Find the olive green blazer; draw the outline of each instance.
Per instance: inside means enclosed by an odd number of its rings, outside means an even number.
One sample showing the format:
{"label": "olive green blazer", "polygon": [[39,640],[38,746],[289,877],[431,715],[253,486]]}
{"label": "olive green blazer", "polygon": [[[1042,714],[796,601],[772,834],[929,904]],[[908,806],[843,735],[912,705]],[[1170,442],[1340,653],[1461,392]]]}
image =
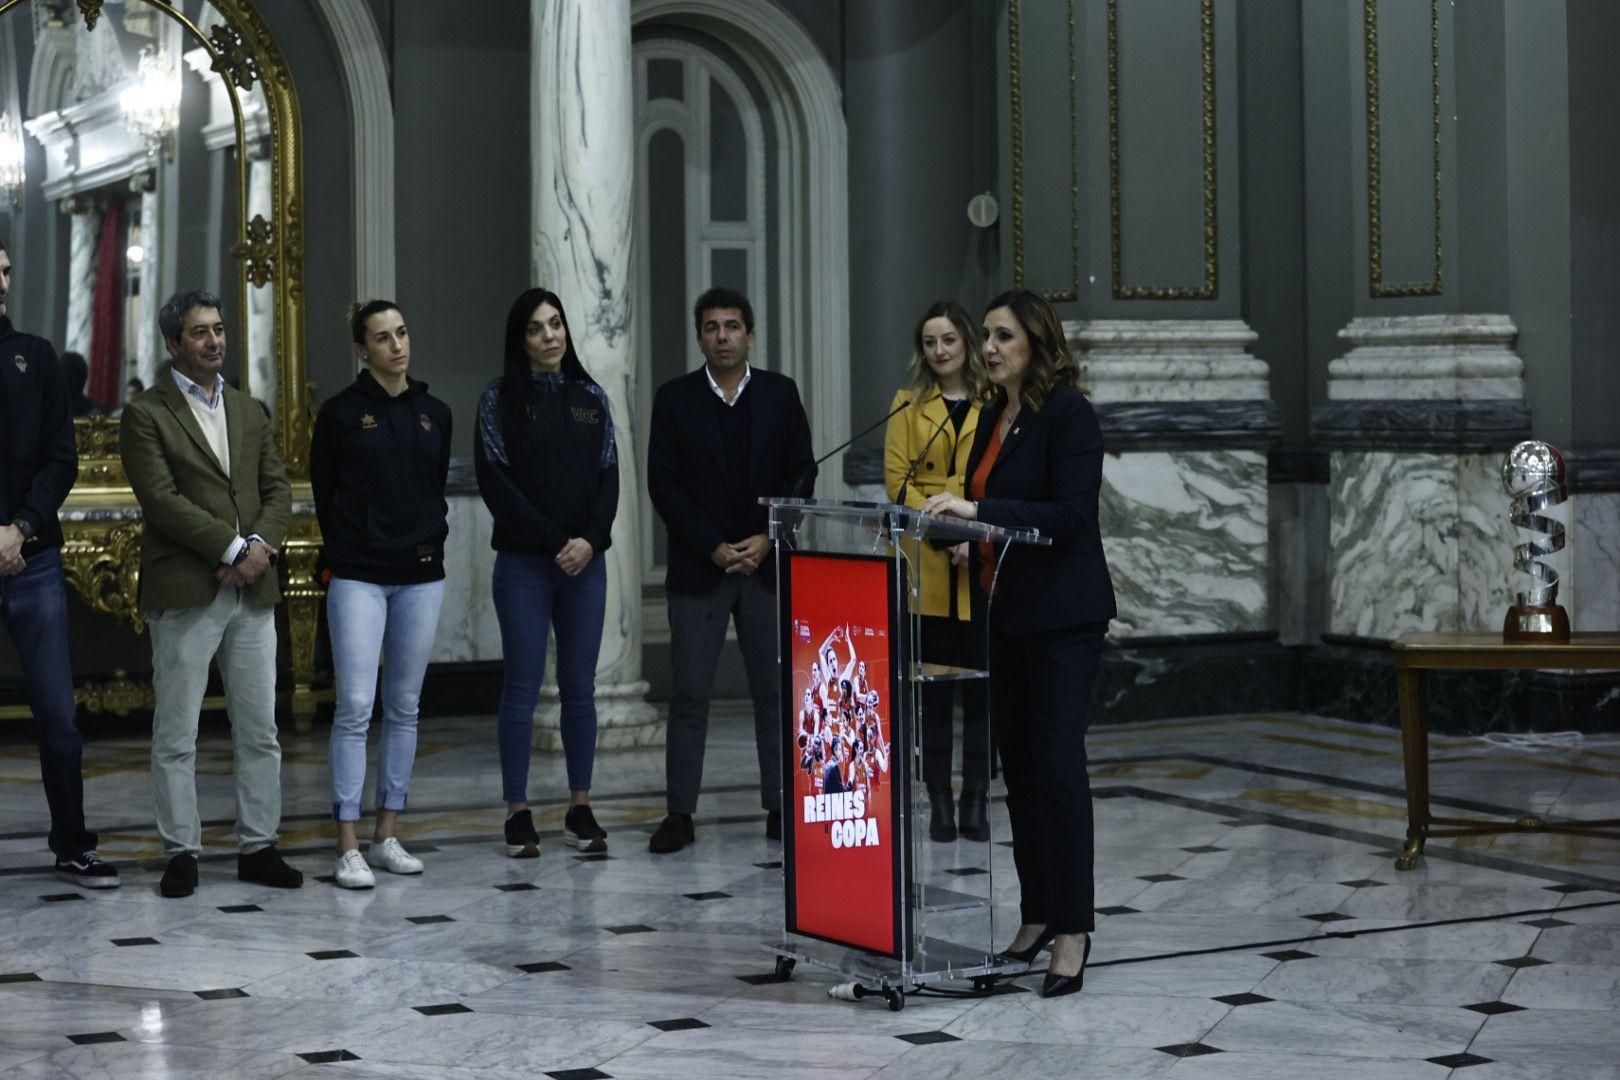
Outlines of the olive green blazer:
{"label": "olive green blazer", "polygon": [[[222,470],[184,396],[166,366],[158,375],[154,386],[127,403],[120,422],[121,454],[125,474],[141,506],[144,521],[138,603],[143,612],[202,607],[213,602],[220,584],[213,574],[233,538],[256,533],[279,550],[290,524],[291,490],[270,419],[256,399],[226,384],[223,388],[231,474]],[[244,591],[244,598],[253,605],[272,606],[280,599],[278,575],[273,569]]]}

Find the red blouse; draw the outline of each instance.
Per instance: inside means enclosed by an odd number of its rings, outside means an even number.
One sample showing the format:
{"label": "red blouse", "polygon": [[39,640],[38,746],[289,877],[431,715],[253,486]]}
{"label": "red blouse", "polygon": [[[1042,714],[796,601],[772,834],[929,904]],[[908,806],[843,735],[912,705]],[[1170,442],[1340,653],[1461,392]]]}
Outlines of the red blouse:
{"label": "red blouse", "polygon": [[[983,456],[969,478],[968,498],[976,503],[984,499],[987,481],[1002,447],[1002,426],[999,421],[995,423]],[[980,543],[980,585],[988,595],[991,591],[996,567],[994,546],[988,541]]]}

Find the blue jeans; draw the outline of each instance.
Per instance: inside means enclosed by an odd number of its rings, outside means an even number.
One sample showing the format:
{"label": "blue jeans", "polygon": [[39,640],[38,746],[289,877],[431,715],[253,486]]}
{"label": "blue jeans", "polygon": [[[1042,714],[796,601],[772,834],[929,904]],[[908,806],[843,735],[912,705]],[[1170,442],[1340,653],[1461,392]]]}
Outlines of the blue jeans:
{"label": "blue jeans", "polygon": [[549,556],[499,552],[492,575],[494,601],[502,636],[504,676],[497,724],[505,801],[526,802],[534,714],[545,669],[548,629],[555,629],[557,641],[556,675],[561,707],[561,729],[570,791],[590,790],[596,738],[595,672],[601,644],[606,604],[606,561],[598,554],[578,576],[568,577]]}
{"label": "blue jeans", "polygon": [[96,847],[97,835],[86,830],[83,809],[82,740],[76,725],[76,708],[69,649],[66,585],[58,549],[49,549],[26,557],[26,569],[12,577],[0,577],[0,616],[18,654],[24,676],[26,696],[35,720],[43,783],[52,821],[48,839],[50,850],[61,858],[72,858]]}
{"label": "blue jeans", "polygon": [[443,580],[420,584],[387,586],[334,577],[327,589],[327,615],[332,648],[336,699],[330,747],[334,819],[341,821],[358,821],[365,778],[367,733],[377,692],[379,661],[382,667],[383,722],[378,746],[377,809],[404,810],[416,751],[421,688],[434,641],[445,586]]}

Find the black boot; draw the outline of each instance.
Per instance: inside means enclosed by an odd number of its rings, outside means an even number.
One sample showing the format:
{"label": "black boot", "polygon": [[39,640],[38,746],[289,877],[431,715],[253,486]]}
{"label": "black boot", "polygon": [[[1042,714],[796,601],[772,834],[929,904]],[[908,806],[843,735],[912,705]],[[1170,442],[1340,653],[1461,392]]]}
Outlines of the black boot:
{"label": "black boot", "polygon": [[953,842],[958,837],[955,823],[954,802],[950,787],[929,788],[929,795],[931,806],[930,835],[931,840],[942,843]]}
{"label": "black boot", "polygon": [[959,829],[962,836],[973,841],[984,842],[990,840],[990,830],[987,818],[987,797],[984,789],[974,789],[964,788],[960,806]]}

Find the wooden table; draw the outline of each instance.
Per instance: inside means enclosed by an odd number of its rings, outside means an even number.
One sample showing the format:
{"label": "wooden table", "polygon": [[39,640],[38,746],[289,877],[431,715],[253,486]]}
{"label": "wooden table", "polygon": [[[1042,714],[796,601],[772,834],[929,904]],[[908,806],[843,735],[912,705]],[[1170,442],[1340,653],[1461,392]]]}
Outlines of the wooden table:
{"label": "wooden table", "polygon": [[1451,837],[1523,832],[1549,832],[1620,838],[1620,819],[1548,822],[1532,813],[1509,822],[1435,817],[1430,814],[1426,673],[1430,670],[1620,670],[1620,633],[1574,633],[1569,643],[1505,643],[1499,633],[1411,633],[1403,634],[1394,644],[1409,824],[1405,847],[1396,860],[1397,870],[1413,870],[1428,837]]}

